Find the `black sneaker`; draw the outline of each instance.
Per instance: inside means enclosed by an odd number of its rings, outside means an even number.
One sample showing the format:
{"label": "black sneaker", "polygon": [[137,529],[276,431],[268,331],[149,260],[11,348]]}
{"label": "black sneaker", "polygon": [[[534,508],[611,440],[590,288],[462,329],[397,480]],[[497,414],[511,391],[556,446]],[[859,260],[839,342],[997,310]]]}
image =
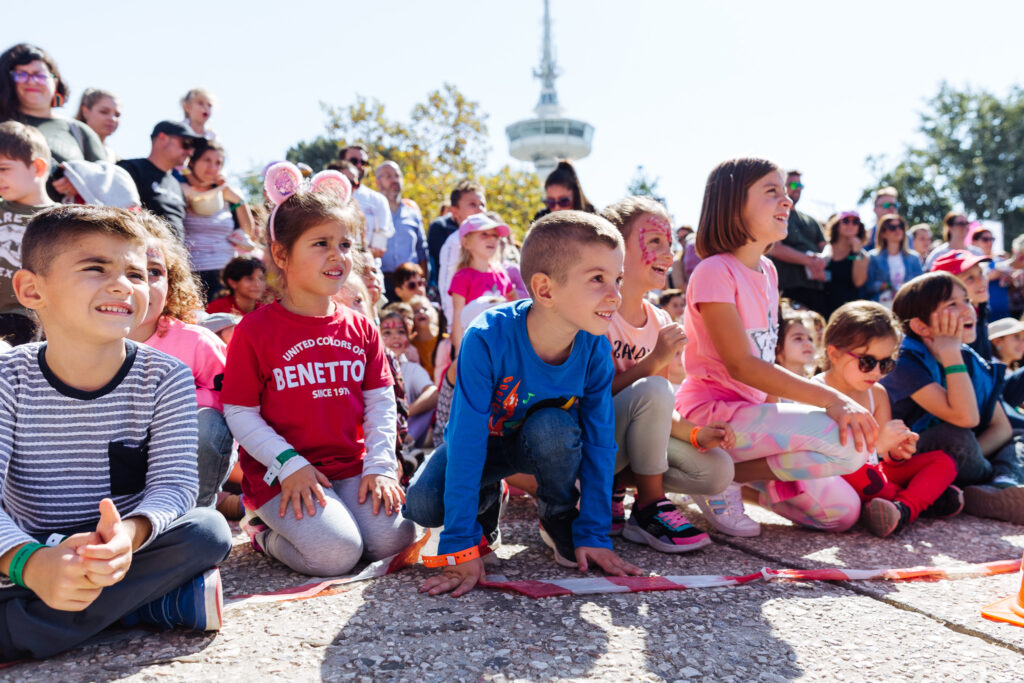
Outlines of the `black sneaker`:
{"label": "black sneaker", "polygon": [[964,509],[964,493],[959,487],[951,485],[945,489],[933,503],[921,513],[920,517],[939,518],[950,518],[959,514]]}
{"label": "black sneaker", "polygon": [[572,523],[578,515],[578,510],[572,509],[563,513],[550,517],[540,519],[540,535],[543,542],[553,550],[556,563],[564,567],[575,568],[579,565],[575,560],[575,548],[572,536]]}
{"label": "black sneaker", "polygon": [[880,498],[875,498],[867,502],[862,511],[861,522],[869,531],[878,537],[883,538],[899,532],[909,523],[911,511],[904,503],[897,501],[890,501]]}
{"label": "black sneaker", "polygon": [[501,543],[501,536],[499,523],[510,497],[509,487],[502,479],[497,485],[499,494],[497,500],[489,507],[478,515],[478,521],[481,525],[483,534],[492,550],[497,549]]}
{"label": "black sneaker", "polygon": [[639,510],[634,510],[623,532],[623,536],[634,543],[645,544],[661,552],[670,553],[680,553],[692,551],[709,545],[712,541],[707,534],[691,525],[681,514],[674,504],[665,497]]}

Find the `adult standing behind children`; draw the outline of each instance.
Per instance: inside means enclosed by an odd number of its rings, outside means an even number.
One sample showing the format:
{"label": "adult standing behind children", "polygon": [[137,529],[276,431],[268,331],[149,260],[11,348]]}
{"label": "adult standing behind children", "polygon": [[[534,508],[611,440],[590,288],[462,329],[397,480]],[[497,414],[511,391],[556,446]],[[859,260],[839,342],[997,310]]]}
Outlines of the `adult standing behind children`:
{"label": "adult standing behind children", "polygon": [[16,585],[0,589],[0,659],[41,658],[73,647],[120,620],[128,626],[142,621],[168,628],[178,625],[200,630],[220,629],[222,593],[217,564],[230,552],[231,535],[224,518],[211,508],[196,508],[196,404],[191,372],[181,361],[124,338],[147,310],[146,230],[133,212],[90,206],[61,206],[37,214],[27,227],[23,245],[23,267],[13,281],[20,302],[39,316],[48,341],[26,345],[0,357],[0,571]]}
{"label": "adult standing behind children", "polygon": [[[483,186],[469,179],[465,179],[457,184],[450,194],[450,212],[439,217],[430,224],[427,234],[429,264],[428,283],[428,294],[438,300],[438,291],[447,292],[447,281],[441,289],[439,282],[441,267],[441,252],[442,248],[451,235],[457,232],[462,221],[469,216],[486,211],[486,200]],[[451,320],[450,302],[446,310],[446,317]]]}
{"label": "adult standing behind children", "polygon": [[[62,78],[55,62],[43,49],[26,43],[21,43],[10,48],[0,56],[0,121],[16,120],[36,128],[43,134],[52,157],[50,172],[52,180],[57,165],[69,160],[100,161],[108,160],[105,148],[95,132],[83,123],[55,115],[52,109],[64,106],[69,96],[69,88]],[[47,186],[53,200],[75,192],[67,179],[59,178]]]}
{"label": "adult standing behind children", "polygon": [[434,595],[451,590],[456,597],[472,589],[485,574],[481,557],[498,528],[501,478],[518,473],[535,475],[542,540],[553,549],[556,563],[586,571],[593,562],[612,575],[640,574],[640,570],[614,553],[609,533],[611,518],[610,493],[616,446],[608,426],[614,419],[610,388],[614,371],[610,345],[604,335],[619,303],[618,283],[622,273],[623,251],[621,235],[606,221],[589,213],[560,211],[535,222],[523,243],[521,269],[533,298],[491,308],[468,327],[459,359],[456,387],[444,445],[436,449],[411,482],[404,511],[407,517],[426,527],[443,526],[437,556],[425,559],[429,566],[444,566],[442,573],[427,580],[420,589]]}
{"label": "adult standing behind children", "polygon": [[363,145],[352,145],[341,151],[340,158],[353,164],[357,170],[357,179],[354,185],[353,196],[363,213],[366,223],[365,243],[375,258],[381,258],[386,252],[388,242],[395,232],[390,205],[384,195],[366,186],[363,182],[369,167],[369,158],[367,150]]}
{"label": "adult standing behind children", "polygon": [[23,344],[38,339],[37,326],[34,317],[18,301],[13,288],[13,276],[21,267],[21,250],[25,227],[33,215],[54,203],[47,194],[46,187],[51,157],[43,136],[37,129],[15,121],[0,122],[0,214],[0,340],[5,340],[12,345]]}
{"label": "adult standing behind children", "polygon": [[173,173],[174,169],[188,162],[199,138],[192,130],[183,124],[169,121],[160,121],[151,132],[151,150],[148,157],[118,161],[118,165],[128,171],[136,185],[143,206],[167,221],[178,240],[183,243],[185,239],[184,219],[186,212],[186,203],[184,191]]}
{"label": "adult standing behind children", "polygon": [[385,252],[381,258],[381,266],[385,283],[385,294],[389,300],[394,300],[395,285],[392,278],[396,268],[405,263],[416,263],[424,273],[427,269],[427,257],[426,236],[423,225],[423,219],[418,206],[402,197],[403,181],[400,167],[394,161],[385,161],[376,168],[375,176],[380,192],[387,198],[395,233],[388,239]]}
{"label": "adult standing behind children", "polygon": [[801,171],[791,169],[786,176],[786,191],[794,206],[789,215],[787,232],[783,239],[773,244],[769,254],[777,269],[782,295],[820,313],[824,307],[823,294],[827,261],[820,254],[825,245],[825,237],[819,224],[814,218],[795,209],[803,189]]}

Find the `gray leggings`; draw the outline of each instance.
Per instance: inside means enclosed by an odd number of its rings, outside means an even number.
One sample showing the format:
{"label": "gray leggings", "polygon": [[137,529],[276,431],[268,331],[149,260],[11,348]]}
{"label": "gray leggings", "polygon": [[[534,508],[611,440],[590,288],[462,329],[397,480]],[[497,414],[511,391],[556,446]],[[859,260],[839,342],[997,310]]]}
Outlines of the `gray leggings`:
{"label": "gray leggings", "polygon": [[315,515],[310,517],[304,509],[302,519],[297,521],[290,506],[284,518],[280,517],[281,493],[258,509],[258,515],[271,529],[263,535],[262,545],[267,554],[277,559],[295,571],[313,576],[338,576],[349,572],[363,556],[371,562],[396,553],[410,544],[415,537],[415,525],[396,512],[387,517],[382,507],[377,516],[373,515],[371,495],[363,504],[358,504],[358,491],[362,477],[357,476],[346,479],[334,481],[331,488],[325,489],[326,507],[317,506]]}

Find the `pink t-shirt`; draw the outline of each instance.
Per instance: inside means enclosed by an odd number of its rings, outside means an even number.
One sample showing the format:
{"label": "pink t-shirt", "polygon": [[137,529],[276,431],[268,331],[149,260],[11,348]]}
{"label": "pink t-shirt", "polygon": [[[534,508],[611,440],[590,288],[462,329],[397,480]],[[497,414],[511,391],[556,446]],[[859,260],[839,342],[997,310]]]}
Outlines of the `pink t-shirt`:
{"label": "pink t-shirt", "polygon": [[777,270],[769,259],[761,256],[759,271],[751,270],[730,253],[705,258],[697,266],[688,282],[684,326],[688,341],[683,354],[686,377],[676,396],[676,409],[687,418],[714,401],[764,403],[767,394],[740,382],[730,376],[711,340],[698,309],[698,303],[734,303],[748,337],[751,354],[771,363],[775,363],[775,351],[778,332],[779,295]]}
{"label": "pink t-shirt", "polygon": [[[646,317],[646,323],[641,328],[633,327],[617,311],[612,317],[611,323],[606,334],[612,346],[612,356],[616,375],[624,372],[634,366],[654,349],[661,328],[673,321],[667,312],[655,306],[645,299],[642,304]],[[667,366],[657,375],[667,377]]]}
{"label": "pink t-shirt", "polygon": [[181,360],[192,370],[196,388],[197,407],[208,407],[224,412],[220,395],[226,358],[226,345],[216,334],[203,327],[185,323],[177,319],[165,316],[160,319],[157,332],[144,343],[149,346]]}
{"label": "pink t-shirt", "polygon": [[464,297],[467,304],[480,296],[489,295],[495,295],[505,298],[515,291],[514,285],[505,270],[499,266],[493,266],[491,271],[483,272],[467,267],[458,270],[453,277],[448,294],[453,295],[460,295]]}

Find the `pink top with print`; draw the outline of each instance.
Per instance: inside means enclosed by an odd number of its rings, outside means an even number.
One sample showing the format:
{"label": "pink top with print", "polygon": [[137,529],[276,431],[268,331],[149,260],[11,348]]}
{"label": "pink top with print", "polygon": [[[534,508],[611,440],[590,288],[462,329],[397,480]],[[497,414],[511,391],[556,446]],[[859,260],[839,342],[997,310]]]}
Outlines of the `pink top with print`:
{"label": "pink top with print", "polygon": [[[639,328],[632,326],[617,311],[613,316],[606,336],[612,344],[612,357],[616,375],[626,371],[635,365],[654,349],[661,328],[673,321],[668,313],[643,299],[642,304],[646,317],[646,324]],[[656,375],[667,377],[668,366]]]}

